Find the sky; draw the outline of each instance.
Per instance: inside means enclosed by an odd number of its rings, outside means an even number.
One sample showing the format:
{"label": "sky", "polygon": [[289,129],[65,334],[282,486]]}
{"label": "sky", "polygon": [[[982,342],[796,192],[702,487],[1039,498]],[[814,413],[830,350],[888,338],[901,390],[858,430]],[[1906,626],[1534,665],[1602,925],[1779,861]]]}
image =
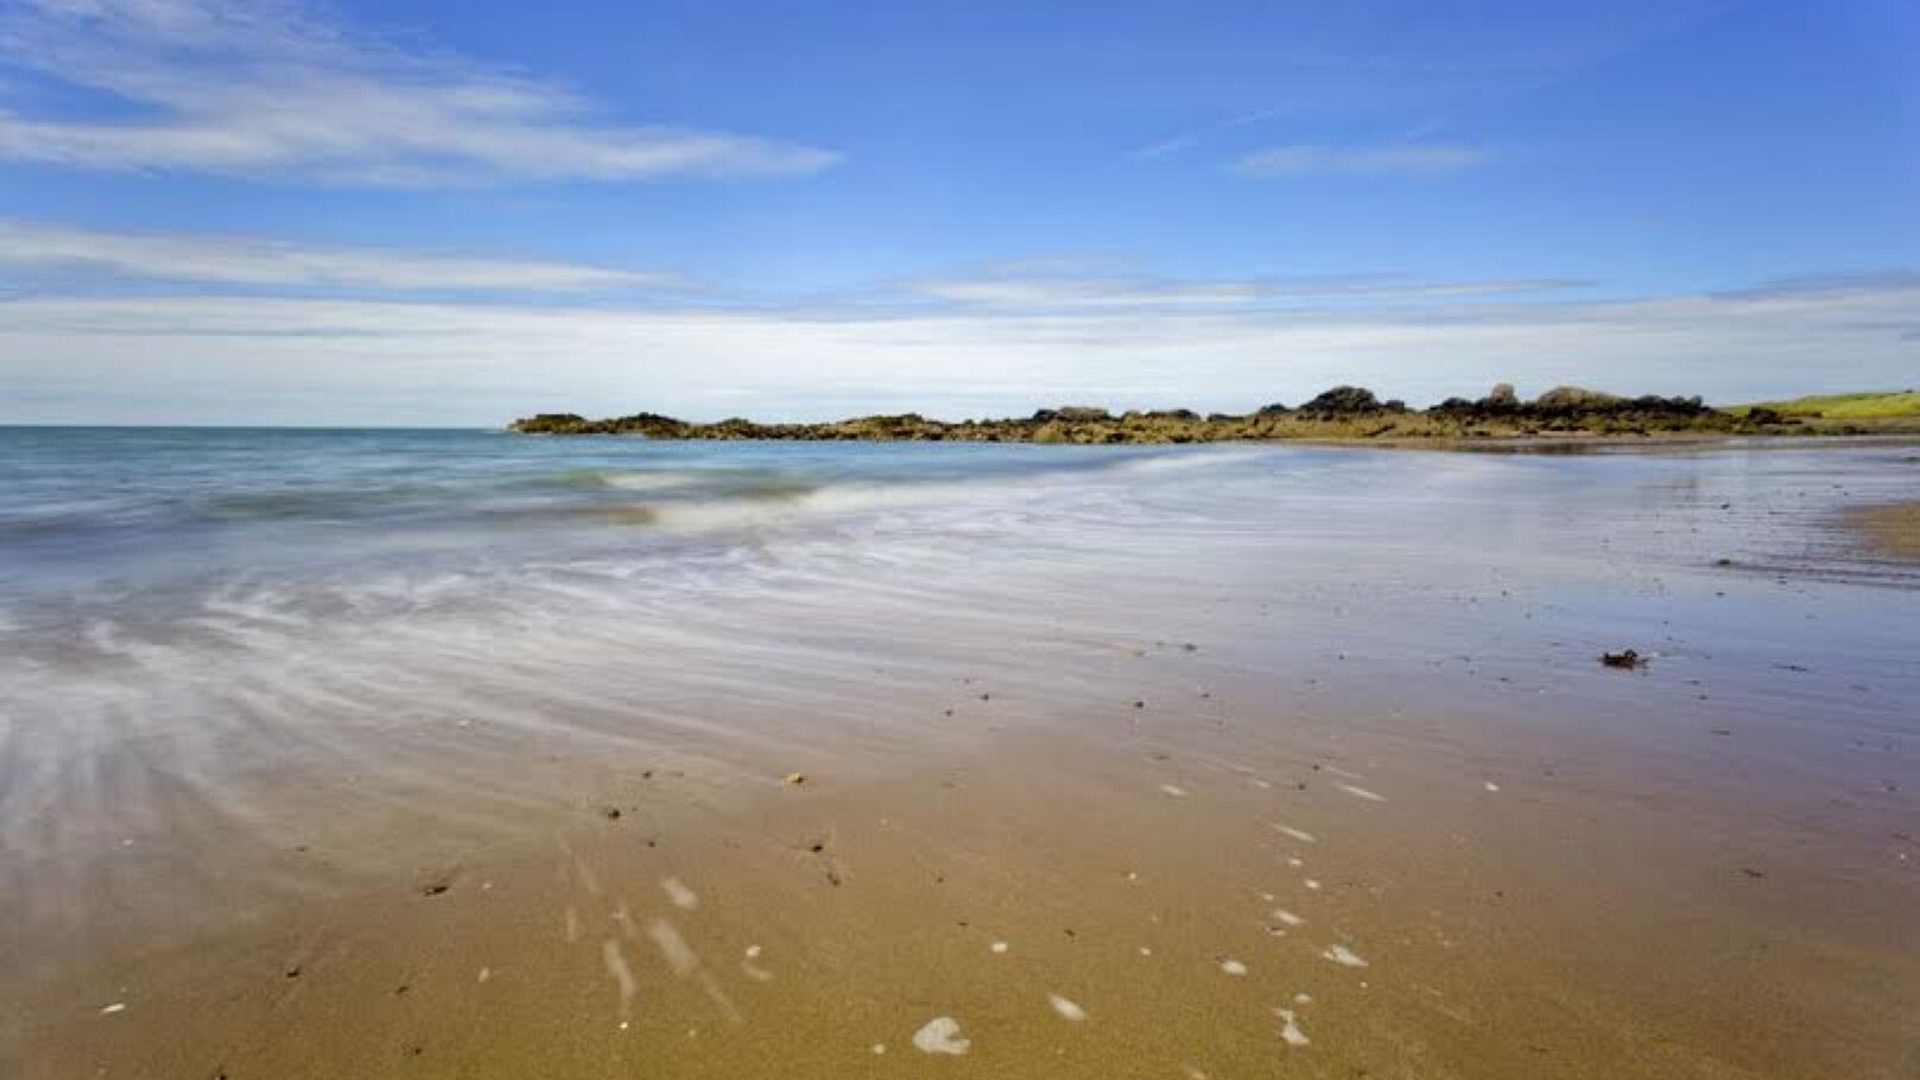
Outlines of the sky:
{"label": "sky", "polygon": [[1012,415],[1061,404],[1244,411],[1351,382],[1419,405],[1509,382],[1529,395],[1563,384],[1733,402],[1814,392],[1920,386],[1920,6],[1909,0],[1349,0],[851,2],[847,0],[557,0],[541,5],[443,0],[0,0],[0,422],[492,426],[537,411],[804,420],[903,410],[944,417]]}

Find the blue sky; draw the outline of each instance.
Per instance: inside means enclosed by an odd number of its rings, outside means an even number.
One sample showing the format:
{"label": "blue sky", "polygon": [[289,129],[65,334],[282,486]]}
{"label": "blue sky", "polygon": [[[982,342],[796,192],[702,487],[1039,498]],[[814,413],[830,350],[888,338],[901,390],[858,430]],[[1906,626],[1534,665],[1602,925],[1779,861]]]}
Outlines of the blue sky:
{"label": "blue sky", "polygon": [[1568,381],[1627,392],[1702,393],[1715,400],[1920,383],[1920,11],[1906,1],[1546,3],[619,3],[491,4],[0,0],[0,422],[492,423],[534,408],[807,418],[908,408],[939,415],[1020,412],[1065,401],[1243,410],[1351,380],[1419,403],[1509,380],[1531,393]]}

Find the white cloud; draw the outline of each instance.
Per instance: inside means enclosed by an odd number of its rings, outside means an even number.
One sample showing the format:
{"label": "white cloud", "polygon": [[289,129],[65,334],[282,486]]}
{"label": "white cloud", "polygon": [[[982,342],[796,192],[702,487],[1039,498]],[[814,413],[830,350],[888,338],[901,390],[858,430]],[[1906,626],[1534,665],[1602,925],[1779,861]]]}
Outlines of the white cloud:
{"label": "white cloud", "polygon": [[744,135],[618,124],[598,119],[585,101],[550,83],[456,57],[412,51],[322,24],[291,3],[272,0],[23,0],[0,27],[0,57],[66,83],[112,95],[139,109],[131,119],[28,116],[0,108],[0,158],[85,168],[201,171],[346,185],[419,187],[480,185],[521,181],[624,181],[686,176],[800,175],[830,167],[839,156],[824,149]]}
{"label": "white cloud", "polygon": [[620,412],[649,409],[691,417],[821,418],[882,410],[916,409],[934,415],[1014,414],[1062,402],[1243,411],[1274,400],[1298,401],[1332,384],[1354,381],[1414,402],[1482,393],[1495,381],[1512,381],[1531,392],[1568,382],[1628,393],[1702,394],[1715,401],[1746,400],[1820,390],[1906,385],[1919,367],[1920,281],[1579,303],[1480,303],[1413,307],[1007,313],[952,311],[879,316],[846,311],[734,311],[199,297],[40,298],[0,301],[0,422],[496,423],[532,411]]}
{"label": "white cloud", "polygon": [[1009,277],[920,281],[908,284],[912,292],[924,297],[961,304],[1011,308],[1076,308],[1240,305],[1260,300],[1268,293],[1264,286],[1248,282],[1169,282],[1117,279],[1078,279]]}
{"label": "white cloud", "polygon": [[1464,145],[1446,144],[1410,145],[1370,147],[1341,147],[1298,145],[1270,148],[1246,154],[1234,166],[1234,171],[1243,176],[1266,178],[1290,177],[1314,174],[1334,174],[1372,176],[1436,176],[1458,172],[1482,163],[1486,155],[1482,150]]}
{"label": "white cloud", "polygon": [[425,254],[384,248],[314,246],[258,237],[103,231],[0,219],[0,265],[32,270],[71,271],[147,280],[270,287],[313,286],[388,289],[567,291],[673,284],[669,276],[555,261]]}
{"label": "white cloud", "polygon": [[1148,160],[1167,156],[1190,148],[1198,144],[1200,137],[1191,135],[1182,135],[1164,139],[1138,149],[1133,156],[1139,159]]}
{"label": "white cloud", "polygon": [[1014,310],[1053,311],[1106,308],[1168,308],[1205,307],[1226,309],[1279,304],[1399,301],[1513,295],[1569,288],[1585,283],[1563,279],[1529,279],[1423,282],[1386,277],[1352,277],[1291,280],[1239,280],[1179,281],[1106,275],[1042,276],[1015,272],[974,277],[912,281],[905,285],[916,296],[961,305]]}

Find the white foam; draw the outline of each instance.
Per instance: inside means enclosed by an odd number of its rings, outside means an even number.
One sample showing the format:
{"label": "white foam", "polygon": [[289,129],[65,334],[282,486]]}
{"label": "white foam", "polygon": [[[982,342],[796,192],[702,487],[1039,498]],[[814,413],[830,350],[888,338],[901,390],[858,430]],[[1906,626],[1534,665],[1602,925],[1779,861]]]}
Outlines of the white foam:
{"label": "white foam", "polygon": [[672,924],[663,919],[655,919],[650,923],[647,931],[677,976],[685,977],[700,967],[699,958]]}
{"label": "white foam", "polygon": [[950,1016],[938,1016],[928,1022],[912,1035],[912,1044],[924,1053],[933,1054],[964,1055],[970,1048],[970,1040],[961,1036],[959,1023]]}
{"label": "white foam", "polygon": [[1085,1010],[1076,1003],[1057,994],[1049,993],[1048,999],[1055,1012],[1065,1019],[1074,1022],[1086,1021],[1087,1017]]}
{"label": "white foam", "polygon": [[1189,794],[1186,790],[1178,786],[1170,784],[1162,784],[1159,789],[1165,794],[1171,797],[1184,797]]}
{"label": "white foam", "polygon": [[116,1014],[124,1011],[128,1008],[125,1003],[112,1003],[100,1009],[100,1014],[107,1015]]}
{"label": "white foam", "polygon": [[1284,909],[1275,908],[1272,913],[1273,918],[1287,926],[1294,927],[1304,925],[1305,920],[1296,914]]}
{"label": "white foam", "polygon": [[1501,790],[1498,784],[1488,781],[1483,784],[1485,790],[1489,792],[1498,792]]}
{"label": "white foam", "polygon": [[1309,878],[1304,880],[1305,887],[1311,890],[1321,890],[1322,884],[1318,879]]}
{"label": "white foam", "polygon": [[661,881],[661,887],[673,905],[683,910],[692,911],[699,907],[699,897],[695,893],[676,877],[669,877]]}
{"label": "white foam", "polygon": [[1008,943],[1004,941],[994,941],[989,947],[991,952],[998,954],[1003,954],[1007,952],[1009,947]]}
{"label": "white foam", "polygon": [[607,973],[616,982],[619,992],[623,1014],[629,1009],[637,989],[636,982],[619,943],[617,939],[609,938],[603,941],[603,960]]}
{"label": "white foam", "polygon": [[1248,972],[1247,965],[1235,959],[1228,959],[1221,962],[1220,969],[1225,973],[1231,976],[1245,976]]}
{"label": "white foam", "polygon": [[655,473],[602,473],[596,478],[604,486],[633,491],[653,491],[690,486],[708,478],[697,472],[689,471],[662,471]]}
{"label": "white foam", "polygon": [[1339,783],[1334,785],[1339,790],[1354,796],[1370,801],[1383,803],[1387,801],[1385,797],[1375,792],[1346,783]]}
{"label": "white foam", "polygon": [[1293,839],[1306,843],[1316,843],[1317,839],[1314,835],[1303,830],[1279,823],[1271,823],[1271,827],[1277,831]]}
{"label": "white foam", "polygon": [[1333,944],[1321,954],[1324,958],[1346,967],[1363,968],[1369,966],[1369,962],[1359,956],[1342,944]]}
{"label": "white foam", "polygon": [[1289,1045],[1299,1047],[1309,1045],[1310,1040],[1298,1025],[1294,1011],[1287,1009],[1281,1009],[1276,1011],[1284,1023],[1280,1035],[1281,1039]]}

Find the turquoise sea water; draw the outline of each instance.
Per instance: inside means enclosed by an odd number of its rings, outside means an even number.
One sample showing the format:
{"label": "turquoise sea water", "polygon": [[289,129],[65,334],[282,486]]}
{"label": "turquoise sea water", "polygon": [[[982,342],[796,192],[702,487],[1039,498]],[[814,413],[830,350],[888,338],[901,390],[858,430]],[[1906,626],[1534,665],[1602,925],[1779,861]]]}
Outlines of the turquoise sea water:
{"label": "turquoise sea water", "polygon": [[943,484],[1002,483],[1104,469],[1145,455],[1034,448],[846,445],[664,444],[618,439],[540,440],[487,431],[0,428],[0,584],[12,598],[112,584],[141,589],[269,572],[295,579],[330,573],[426,570],[524,558],[549,560],[600,554],[638,558],[658,551],[679,526],[742,524],[844,500],[850,507]]}

